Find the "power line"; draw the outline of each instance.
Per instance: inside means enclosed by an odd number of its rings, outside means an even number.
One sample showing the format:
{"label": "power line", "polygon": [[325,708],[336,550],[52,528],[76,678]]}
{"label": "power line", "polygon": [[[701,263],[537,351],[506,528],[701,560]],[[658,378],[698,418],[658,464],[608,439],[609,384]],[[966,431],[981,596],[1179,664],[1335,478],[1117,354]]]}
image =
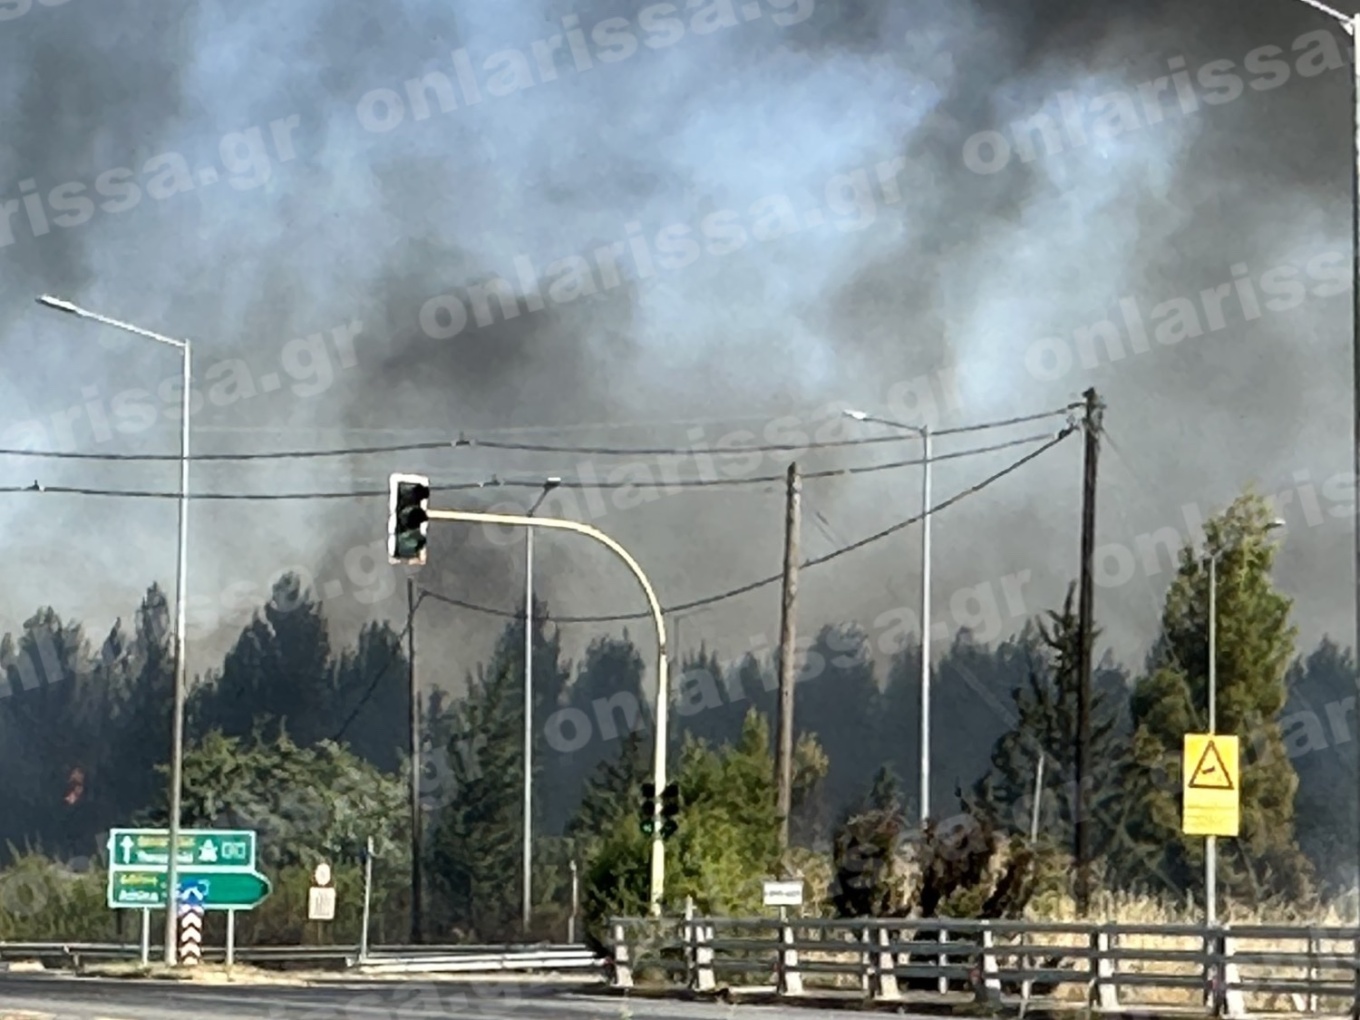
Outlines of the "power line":
{"label": "power line", "polygon": [[[929,509],[927,513],[933,515],[978,492],[1029,463],[1063,441],[1081,426],[1073,424],[1068,426],[1043,446],[995,473]],[[918,514],[852,543],[840,547],[827,554],[802,561],[800,570],[821,565],[875,543],[921,521],[926,514]],[[720,593],[662,609],[664,614],[676,614],[708,606],[747,594],[781,581],[783,574],[779,573]],[[523,611],[511,611],[479,605],[422,588],[422,594],[449,605],[494,616],[518,620],[523,618]],[[651,618],[650,611],[624,614],[564,617],[542,616],[541,621],[567,624],[623,622]]]}
{"label": "power line", "polygon": [[[365,692],[332,739],[333,742],[339,742],[372,696],[389,668],[397,661],[402,651],[402,644],[414,623],[413,614],[405,627],[397,636],[392,645],[392,651],[375,674]],[[416,601],[415,608],[419,606],[425,595],[423,591]]]}
{"label": "power line", "polygon": [[[758,452],[800,452],[809,450],[851,447],[893,442],[914,441],[918,438],[914,434],[897,433],[893,435],[818,442],[753,445],[715,451],[706,447],[672,448],[561,446],[543,444],[519,443],[499,441],[461,440],[456,444],[503,450],[605,456],[681,456],[699,453],[730,455]],[[1078,404],[1041,413],[953,428],[931,431],[934,436],[955,435],[1037,421],[1068,414]]]}
{"label": "power line", "polygon": [[[927,513],[934,514],[983,489],[1030,462],[1059,444],[1081,426],[1070,422],[1067,427],[1043,446],[998,472],[929,509]],[[740,596],[782,580],[782,573],[714,595],[662,610],[666,614],[679,614],[691,609],[708,606]],[[828,554],[804,561],[802,567],[820,565],[876,542],[920,521],[924,515],[917,515],[858,541],[841,547]],[[407,626],[398,637],[392,654],[379,670],[373,681],[334,739],[338,742],[372,695],[384,674],[397,659],[402,640],[415,620],[411,613]],[[416,606],[427,596],[437,601],[488,615],[521,621],[525,614],[488,607],[442,595],[427,589],[421,589]],[[605,616],[541,617],[536,619],[560,623],[608,623],[650,618],[649,612]]]}
{"label": "power line", "polygon": [[[597,456],[688,456],[706,454],[721,456],[855,447],[914,440],[913,434],[890,435],[798,444],[760,444],[712,450],[706,447],[607,447],[569,446],[484,440],[462,436],[457,439],[343,448],[226,454],[197,454],[192,459],[197,462],[238,462],[359,456],[478,447],[497,450]],[[115,462],[178,462],[179,455],[95,453],[0,448],[0,456],[7,456],[65,460]],[[1041,413],[936,431],[937,436],[967,433],[1036,421],[1065,414],[1072,410],[1072,406]]]}
{"label": "power line", "polygon": [[[749,486],[784,482],[783,474],[749,477],[647,480],[610,482],[563,480],[555,487],[569,490],[600,491],[631,489],[692,489]],[[390,492],[386,488],[343,491],[264,493],[204,493],[191,495],[193,501],[256,501],[333,500],[377,497],[388,498]],[[0,486],[0,494],[39,493],[128,498],[180,499],[180,493],[166,491],[111,489],[76,486],[45,486],[37,482],[29,486]],[[875,473],[922,465],[925,460],[918,458],[871,465],[862,465],[804,473],[804,479],[819,479]],[[494,477],[487,481],[430,486],[433,492],[461,492],[495,488],[541,490],[545,479],[503,480]],[[931,463],[980,455],[1050,439],[1050,432],[985,446],[931,456]]]}

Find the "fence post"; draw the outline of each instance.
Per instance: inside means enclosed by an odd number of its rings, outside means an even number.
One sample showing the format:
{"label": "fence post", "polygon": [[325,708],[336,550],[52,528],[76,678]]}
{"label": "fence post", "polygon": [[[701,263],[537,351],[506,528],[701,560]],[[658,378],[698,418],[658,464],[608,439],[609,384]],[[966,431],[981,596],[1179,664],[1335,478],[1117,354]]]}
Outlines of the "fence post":
{"label": "fence post", "polygon": [[894,933],[884,926],[877,929],[877,940],[879,947],[878,962],[876,970],[877,981],[876,998],[885,1001],[897,1001],[900,997],[895,971],[896,959],[890,948]]}
{"label": "fence post", "polygon": [[803,993],[794,928],[784,915],[780,923],[779,985],[778,990],[779,994],[797,996]]}
{"label": "fence post", "polygon": [[870,934],[866,927],[853,931],[853,937],[856,942],[861,944],[859,981],[862,994],[869,998],[872,994],[871,972],[872,968],[872,955],[868,947]]}
{"label": "fence post", "polygon": [[694,927],[696,941],[695,950],[694,991],[709,992],[715,990],[715,977],[713,965],[714,953],[711,943],[714,936],[714,928],[701,922]]}
{"label": "fence post", "polygon": [[613,988],[632,988],[633,984],[626,927],[622,922],[616,921],[612,927],[614,947]]}
{"label": "fence post", "polygon": [[1219,969],[1221,996],[1223,1004],[1223,1015],[1230,1018],[1241,1018],[1246,1016],[1245,995],[1241,987],[1241,977],[1238,965],[1232,961],[1235,940],[1225,931],[1229,926],[1225,925],[1225,930],[1222,936],[1222,961]]}
{"label": "fence post", "polygon": [[[1352,964],[1354,988],[1353,992],[1351,1014],[1352,1020],[1360,1020],[1360,932],[1353,938],[1352,949]],[[1360,889],[1356,892],[1360,896]]]}
{"label": "fence post", "polygon": [[684,909],[683,936],[685,947],[685,986],[694,989],[696,979],[695,975],[697,962],[697,947],[698,935],[694,921],[694,904],[692,896],[687,896]]}
{"label": "fence post", "polygon": [[994,933],[987,921],[982,921],[980,953],[973,973],[976,1000],[980,1003],[996,1004],[1000,1002],[1001,992],[998,965],[995,953],[995,942]]}
{"label": "fence post", "polygon": [[[937,958],[937,963],[942,972],[938,979],[937,988],[939,994],[944,995],[948,994],[950,990],[950,980],[943,968],[949,967],[951,956],[943,951]],[[941,926],[938,932],[938,940],[943,946],[949,942],[949,933],[947,928]]]}
{"label": "fence post", "polygon": [[1115,982],[1117,963],[1111,952],[1115,937],[1106,929],[1098,928],[1092,931],[1090,938],[1091,960],[1091,993],[1088,1003],[1100,1009],[1113,1011],[1119,1009],[1117,981]]}
{"label": "fence post", "polygon": [[1227,1008],[1225,992],[1226,969],[1224,965],[1224,939],[1221,929],[1206,929],[1204,944],[1204,971],[1207,979],[1206,1000],[1206,1007],[1211,1016],[1224,1017]]}
{"label": "fence post", "polygon": [[[1321,976],[1316,961],[1321,951],[1320,941],[1314,933],[1310,931],[1308,941],[1309,964],[1308,979],[1310,986],[1319,981]],[[1316,1014],[1319,1009],[1319,997],[1316,992],[1310,990],[1307,1000],[1307,1011]]]}

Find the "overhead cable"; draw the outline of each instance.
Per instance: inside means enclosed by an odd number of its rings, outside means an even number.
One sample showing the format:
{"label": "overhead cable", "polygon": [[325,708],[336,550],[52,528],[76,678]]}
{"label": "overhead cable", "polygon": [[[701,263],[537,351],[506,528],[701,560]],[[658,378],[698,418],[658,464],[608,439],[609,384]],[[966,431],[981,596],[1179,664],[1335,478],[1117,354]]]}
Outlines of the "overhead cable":
{"label": "overhead cable", "polygon": [[[880,541],[921,521],[924,516],[936,514],[989,486],[1031,462],[1078,430],[1080,425],[1069,425],[1043,446],[972,486],[928,509],[926,513],[913,516],[854,542],[840,547],[827,554],[805,560],[800,565],[800,569],[818,566]],[[699,599],[664,608],[665,615],[681,613],[732,599],[780,582],[784,576],[780,573]],[[567,624],[621,622],[651,619],[651,612],[642,611],[633,613],[591,616],[542,616],[541,621]],[[423,589],[422,593],[437,601],[464,609],[509,619],[523,619],[523,613],[484,606]]]}
{"label": "overhead cable", "polygon": [[[590,491],[668,489],[691,489],[748,486],[785,482],[785,476],[781,474],[750,477],[613,481],[560,480],[554,487],[570,490]],[[193,501],[262,501],[329,500],[388,497],[390,492],[384,488],[341,491],[262,493],[190,493]],[[179,492],[52,485],[48,486],[36,482],[28,486],[0,486],[0,494],[41,493],[127,498],[180,499]],[[545,484],[545,478],[502,480],[494,477],[488,481],[431,485],[431,492],[462,492],[490,489],[513,489],[542,490]],[[817,479],[875,473],[922,465],[925,461],[920,458],[875,464],[802,473],[804,479]],[[1049,439],[1053,433],[1044,433],[980,447],[931,456],[930,463],[934,463],[985,454]]]}
{"label": "overhead cable", "polygon": [[[674,447],[593,447],[483,440],[461,436],[457,439],[343,448],[219,454],[194,454],[193,462],[238,462],[378,455],[477,447],[497,450],[592,456],[691,456],[697,453],[721,456],[739,456],[743,454],[857,447],[907,441],[916,438],[908,433],[830,441],[747,445],[713,450],[706,446]],[[66,460],[116,462],[178,462],[177,454],[136,454],[96,453],[0,448],[0,456]],[[1041,413],[935,431],[934,436],[961,434],[1041,420],[1065,414],[1080,404]]]}

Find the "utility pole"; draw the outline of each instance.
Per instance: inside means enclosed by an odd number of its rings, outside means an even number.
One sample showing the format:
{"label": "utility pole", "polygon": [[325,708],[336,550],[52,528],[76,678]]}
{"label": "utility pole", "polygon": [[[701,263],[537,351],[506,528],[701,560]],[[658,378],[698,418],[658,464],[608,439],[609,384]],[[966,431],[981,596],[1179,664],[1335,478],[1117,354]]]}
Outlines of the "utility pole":
{"label": "utility pole", "polygon": [[777,813],[780,820],[779,838],[781,851],[787,851],[789,843],[793,769],[793,729],[795,674],[796,605],[799,556],[800,506],[800,482],[797,462],[789,466],[787,476],[787,492],[779,670],[779,726],[777,752]]}
{"label": "utility pole", "polygon": [[1089,911],[1090,887],[1089,795],[1092,683],[1093,617],[1093,569],[1095,541],[1097,477],[1100,432],[1103,408],[1093,387],[1085,392],[1085,442],[1082,513],[1080,591],[1079,597],[1078,707],[1076,760],[1075,821],[1076,863],[1075,898],[1079,916],[1086,917]]}
{"label": "utility pole", "polygon": [[417,603],[413,578],[407,577],[408,608],[407,631],[408,684],[410,699],[411,822],[411,939],[413,946],[422,944],[422,834],[423,824],[420,800],[421,760],[420,699],[417,681],[415,650],[415,616]]}

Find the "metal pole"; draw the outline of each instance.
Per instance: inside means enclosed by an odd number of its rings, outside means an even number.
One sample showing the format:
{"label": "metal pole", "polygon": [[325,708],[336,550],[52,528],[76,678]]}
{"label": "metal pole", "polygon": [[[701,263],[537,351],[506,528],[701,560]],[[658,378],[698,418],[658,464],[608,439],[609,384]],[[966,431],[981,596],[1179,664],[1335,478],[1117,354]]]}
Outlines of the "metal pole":
{"label": "metal pole", "polygon": [[[181,467],[178,533],[175,646],[175,674],[173,704],[173,721],[167,885],[167,897],[173,905],[178,889],[178,851],[182,800],[184,723],[187,676],[185,633],[187,626],[187,567],[191,386],[191,344],[187,339],[182,344],[183,363],[180,450]],[[166,913],[165,964],[172,966],[177,963],[177,911],[171,907]]]}
{"label": "metal pole", "polygon": [[[1356,594],[1355,605],[1357,636],[1356,650],[1360,655],[1360,13],[1349,21],[1353,55],[1352,96],[1354,119],[1354,136],[1352,196],[1353,272],[1352,290],[1353,312],[1352,342],[1353,372],[1353,470],[1357,487],[1353,507],[1355,533],[1355,580]],[[1357,860],[1357,917],[1360,924],[1360,856]],[[1357,826],[1360,826],[1360,804],[1357,804]],[[1357,854],[1360,855],[1360,831],[1358,831]],[[1360,674],[1356,682],[1360,690]]]}
{"label": "metal pole", "polygon": [[572,520],[479,512],[431,509],[427,514],[430,521],[438,520],[511,526],[547,528],[570,531],[586,536],[608,547],[630,570],[642,589],[652,616],[658,644],[658,682],[654,742],[654,783],[658,794],[654,816],[655,832],[652,846],[650,884],[650,914],[660,917],[664,886],[665,853],[661,832],[661,793],[666,787],[667,725],[669,695],[667,637],[663,611],[652,584],[634,557],[614,539],[593,526]]}
{"label": "metal pole", "polygon": [[575,945],[575,926],[579,908],[579,880],[577,862],[573,859],[570,863],[571,883],[571,911],[568,921],[568,945]]}
{"label": "metal pole", "polygon": [[408,681],[410,708],[410,731],[411,787],[410,791],[411,849],[411,940],[416,946],[423,942],[422,891],[423,821],[420,800],[420,788],[422,772],[421,753],[420,700],[416,668],[415,629],[415,616],[418,603],[414,591],[414,578],[407,577],[408,609],[407,635],[408,647]]}
{"label": "metal pole", "polygon": [[1036,771],[1034,801],[1032,812],[1030,836],[1031,843],[1036,842],[1040,819],[1045,755],[1040,752],[1036,766]]}
{"label": "metal pole", "polygon": [[779,844],[782,855],[788,851],[792,803],[795,694],[796,678],[795,672],[796,612],[799,556],[800,504],[800,486],[797,462],[789,466],[787,476],[785,535],[779,664],[778,726],[776,764],[777,813],[779,821]]}
{"label": "metal pole", "polygon": [[533,713],[532,693],[533,659],[533,569],[534,529],[530,526],[526,531],[526,560],[524,626],[524,742],[522,882],[522,923],[524,934],[528,937],[532,919],[531,890],[532,846],[531,815],[532,811]]}
{"label": "metal pole", "polygon": [[146,968],[149,965],[150,953],[150,909],[142,909],[141,914],[142,923],[141,926],[141,965]]}
{"label": "metal pole", "polygon": [[931,519],[931,433],[928,425],[920,429],[923,445],[923,470],[922,591],[921,690],[920,753],[920,772],[921,826],[923,831],[929,819],[930,798],[931,706]]}
{"label": "metal pole", "polygon": [[[1208,683],[1208,729],[1211,736],[1216,730],[1216,633],[1217,629],[1216,584],[1216,568],[1217,554],[1211,552],[1209,558]],[[1216,925],[1216,836],[1206,836],[1205,876],[1206,888],[1206,920],[1209,927]]]}
{"label": "metal pole", "polygon": [[372,863],[374,844],[372,837],[368,837],[366,844],[363,909],[360,939],[359,958],[361,962],[366,961],[368,954],[370,913],[372,878]]}
{"label": "metal pole", "polygon": [[228,910],[226,920],[226,967],[230,970],[234,963],[235,937],[235,922],[236,910]]}

